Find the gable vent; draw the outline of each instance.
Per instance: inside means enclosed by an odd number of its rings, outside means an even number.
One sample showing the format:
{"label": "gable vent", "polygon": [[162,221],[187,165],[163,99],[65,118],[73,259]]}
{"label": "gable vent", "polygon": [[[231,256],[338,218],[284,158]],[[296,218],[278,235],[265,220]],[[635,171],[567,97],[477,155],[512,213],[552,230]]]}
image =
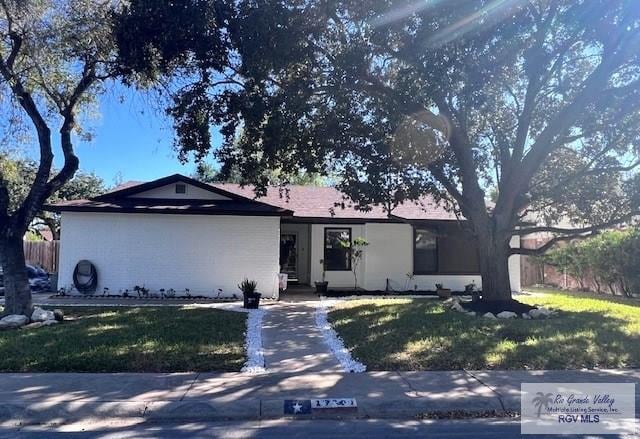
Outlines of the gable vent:
{"label": "gable vent", "polygon": [[179,183],[175,185],[175,193],[178,194],[186,194],[187,189],[186,184],[180,183]]}

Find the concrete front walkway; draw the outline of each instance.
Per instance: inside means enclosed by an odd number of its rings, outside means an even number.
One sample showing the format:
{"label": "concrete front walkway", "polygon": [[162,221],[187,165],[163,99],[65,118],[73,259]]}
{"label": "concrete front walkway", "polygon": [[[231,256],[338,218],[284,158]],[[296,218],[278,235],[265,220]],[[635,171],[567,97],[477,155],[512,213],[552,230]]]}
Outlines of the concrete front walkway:
{"label": "concrete front walkway", "polygon": [[266,312],[263,320],[262,331],[263,349],[266,369],[271,373],[300,373],[343,372],[342,368],[324,341],[322,333],[315,325],[315,312],[316,302],[310,301],[308,302],[282,302],[264,305]]}
{"label": "concrete front walkway", "polygon": [[[595,371],[498,371],[370,372],[359,374],[337,373],[314,373],[247,375],[242,373],[106,374],[0,374],[0,426],[14,426],[20,424],[60,424],[81,420],[115,418],[133,418],[145,420],[190,422],[195,421],[238,419],[249,420],[283,418],[285,399],[337,398],[356,398],[359,408],[345,416],[360,418],[414,419],[426,413],[462,410],[469,412],[500,412],[506,410],[520,411],[520,383],[525,382],[625,382],[640,383],[640,370],[599,370]],[[328,413],[322,417],[344,417],[344,413]],[[636,395],[636,410],[640,406]]]}

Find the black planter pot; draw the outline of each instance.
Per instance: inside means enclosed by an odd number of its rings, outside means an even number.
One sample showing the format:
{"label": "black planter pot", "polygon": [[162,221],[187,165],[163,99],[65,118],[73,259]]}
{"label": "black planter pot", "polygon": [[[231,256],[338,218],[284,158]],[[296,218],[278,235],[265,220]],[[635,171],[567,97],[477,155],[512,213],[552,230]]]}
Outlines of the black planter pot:
{"label": "black planter pot", "polygon": [[261,294],[259,293],[252,293],[250,294],[243,294],[244,304],[244,308],[247,309],[258,309],[261,296]]}
{"label": "black planter pot", "polygon": [[322,281],[324,282],[315,282],[316,292],[317,294],[322,295],[327,293],[328,289],[328,282],[326,281]]}

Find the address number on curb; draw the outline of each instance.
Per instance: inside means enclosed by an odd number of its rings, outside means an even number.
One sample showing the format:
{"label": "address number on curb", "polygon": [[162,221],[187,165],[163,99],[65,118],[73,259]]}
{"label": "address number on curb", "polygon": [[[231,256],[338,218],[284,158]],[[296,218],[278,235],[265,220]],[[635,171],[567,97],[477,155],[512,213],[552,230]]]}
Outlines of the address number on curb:
{"label": "address number on curb", "polygon": [[311,414],[315,411],[327,409],[342,410],[357,410],[357,402],[355,398],[323,398],[325,399],[297,400],[284,400],[284,413],[287,415],[306,415]]}
{"label": "address number on curb", "polygon": [[348,408],[357,408],[357,402],[355,398],[327,398],[323,399],[311,399],[311,409],[325,409]]}

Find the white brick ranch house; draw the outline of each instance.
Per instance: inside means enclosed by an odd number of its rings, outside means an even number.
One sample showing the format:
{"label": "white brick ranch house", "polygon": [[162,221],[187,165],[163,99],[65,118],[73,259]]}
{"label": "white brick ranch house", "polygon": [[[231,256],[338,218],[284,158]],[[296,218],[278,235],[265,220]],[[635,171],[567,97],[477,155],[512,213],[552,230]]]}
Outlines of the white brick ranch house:
{"label": "white brick ranch house", "polygon": [[[131,182],[93,199],[60,202],[45,208],[61,213],[61,240],[58,285],[62,287],[72,287],[74,267],[81,260],[91,260],[98,273],[97,292],[106,287],[115,292],[139,285],[154,290],[174,288],[177,292],[188,288],[193,295],[220,296],[240,295],[236,285],[245,277],[258,281],[258,290],[266,297],[278,297],[278,273],[287,273],[291,283],[310,285],[322,279],[323,269],[330,288],[353,287],[349,250],[335,244],[339,237],[364,238],[369,242],[358,268],[358,286],[367,290],[433,290],[436,282],[454,290],[463,290],[465,285],[473,282],[481,288],[476,245],[463,231],[455,216],[429,199],[401,205],[389,216],[376,206],[366,213],[350,207],[336,207],[336,203],[343,203],[342,194],[332,187],[291,186],[285,191],[279,188],[270,188],[266,197],[255,199],[252,188],[229,184],[208,184],[177,174],[146,183]],[[509,261],[512,290],[520,291],[520,258],[515,254]]]}

